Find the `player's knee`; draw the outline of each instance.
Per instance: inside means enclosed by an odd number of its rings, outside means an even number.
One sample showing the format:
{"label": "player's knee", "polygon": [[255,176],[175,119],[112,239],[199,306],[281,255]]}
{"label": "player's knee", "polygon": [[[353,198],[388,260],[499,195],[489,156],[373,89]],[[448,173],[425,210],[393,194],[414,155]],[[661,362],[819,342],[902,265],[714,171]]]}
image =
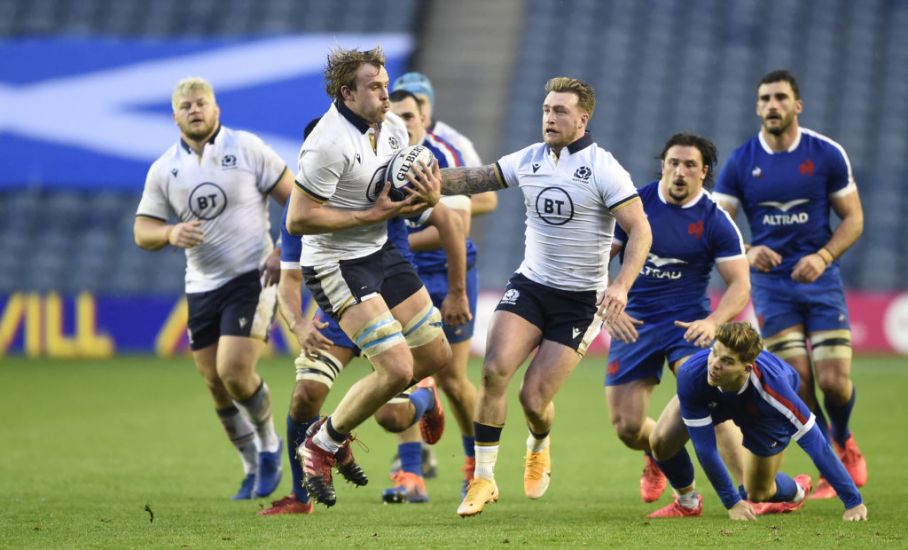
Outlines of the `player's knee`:
{"label": "player's knee", "polygon": [[300,380],[295,384],[291,399],[289,413],[292,419],[297,422],[304,422],[315,417],[320,413],[321,407],[330,389],[324,384],[310,380]]}
{"label": "player's knee", "polygon": [[392,402],[384,405],[375,413],[374,417],[377,423],[384,429],[392,433],[398,433],[403,431],[408,428],[412,424],[414,412],[408,401],[402,402]]}
{"label": "player's knee", "polygon": [[845,372],[833,369],[825,369],[817,372],[817,383],[822,393],[827,396],[831,396],[835,398],[839,401],[847,401],[850,397],[850,391],[845,392],[849,386],[850,376]]}
{"label": "player's knee", "polygon": [[[442,328],[442,318],[439,310],[429,302],[425,307],[403,326],[403,334],[410,348],[419,348],[432,342],[444,334]],[[449,346],[443,346],[448,357],[445,363],[450,361],[451,350]]]}
{"label": "player's knee", "polygon": [[490,356],[486,355],[482,370],[482,383],[484,391],[495,393],[499,393],[506,389],[509,378],[510,367],[502,360],[495,356]]}
{"label": "player's knee", "polygon": [[619,439],[627,445],[636,447],[640,440],[643,427],[643,420],[627,415],[617,414],[612,416],[611,420]]}
{"label": "player's knee", "polygon": [[527,415],[536,418],[542,418],[549,403],[539,392],[534,389],[524,385],[519,392],[519,400],[523,409]]}

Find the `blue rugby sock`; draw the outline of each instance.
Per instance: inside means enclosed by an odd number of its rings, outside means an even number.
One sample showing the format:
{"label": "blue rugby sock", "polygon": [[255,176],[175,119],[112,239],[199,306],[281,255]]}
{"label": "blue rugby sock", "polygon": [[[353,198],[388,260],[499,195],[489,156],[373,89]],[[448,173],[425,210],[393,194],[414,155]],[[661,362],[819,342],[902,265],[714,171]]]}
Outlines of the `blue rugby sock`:
{"label": "blue rugby sock", "polygon": [[462,442],[464,453],[466,457],[475,457],[475,438],[472,436],[462,435]]}
{"label": "blue rugby sock", "polygon": [[434,392],[427,388],[417,388],[410,394],[409,399],[413,405],[415,410],[413,424],[419,421],[428,409],[429,410],[435,406]]}
{"label": "blue rugby sock", "polygon": [[308,502],[310,498],[302,483],[303,477],[302,466],[296,451],[298,446],[305,441],[306,432],[311,425],[318,421],[319,417],[317,416],[305,422],[295,422],[289,414],[286,419],[287,449],[292,476],[292,490],[297,499],[302,502]]}
{"label": "blue rugby sock", "polygon": [[656,459],[656,463],[665,475],[671,485],[675,489],[682,489],[688,487],[694,483],[694,469],[689,454],[683,446],[674,456],[662,461]]}
{"label": "blue rugby sock", "polygon": [[796,482],[786,474],[779,472],[775,476],[775,481],[777,488],[775,495],[770,500],[770,502],[789,502],[793,500],[797,494],[798,488]]}
{"label": "blue rugby sock", "polygon": [[827,396],[824,400],[825,408],[831,422],[829,431],[833,439],[840,447],[844,447],[845,443],[851,436],[849,425],[850,416],[856,400],[856,389],[853,388],[851,396],[849,400],[842,404],[836,404]]}
{"label": "blue rugby sock", "polygon": [[401,469],[406,472],[422,476],[422,445],[420,441],[415,442],[399,443],[398,449],[401,465]]}

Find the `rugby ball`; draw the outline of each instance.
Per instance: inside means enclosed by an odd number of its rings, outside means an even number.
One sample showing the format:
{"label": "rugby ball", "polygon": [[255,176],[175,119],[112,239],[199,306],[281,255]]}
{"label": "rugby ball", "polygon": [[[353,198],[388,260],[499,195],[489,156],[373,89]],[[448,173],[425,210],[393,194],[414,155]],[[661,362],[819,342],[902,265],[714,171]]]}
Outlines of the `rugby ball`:
{"label": "rugby ball", "polygon": [[402,201],[409,196],[404,190],[408,187],[412,187],[407,176],[420,161],[429,168],[436,162],[434,154],[426,147],[421,145],[413,145],[403,149],[393,156],[386,168],[383,184],[390,185],[389,198],[394,201]]}

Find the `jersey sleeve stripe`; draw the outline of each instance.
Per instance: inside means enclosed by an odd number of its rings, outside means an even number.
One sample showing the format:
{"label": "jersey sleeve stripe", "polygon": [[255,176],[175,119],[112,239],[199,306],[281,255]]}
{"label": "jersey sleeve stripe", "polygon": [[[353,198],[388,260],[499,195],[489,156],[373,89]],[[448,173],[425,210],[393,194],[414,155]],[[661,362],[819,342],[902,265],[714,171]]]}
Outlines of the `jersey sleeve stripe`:
{"label": "jersey sleeve stripe", "polygon": [[740,200],[735,196],[717,192],[713,192],[712,195],[714,199],[718,202],[726,202],[730,203],[737,209],[740,205]]}
{"label": "jersey sleeve stripe", "polygon": [[842,156],[846,166],[847,172],[848,184],[845,189],[846,189],[850,186],[855,184],[851,162],[843,146],[829,137],[812,130],[801,127],[801,131],[816,138],[828,143],[838,150]]}
{"label": "jersey sleeve stripe", "polygon": [[626,197],[618,201],[612,205],[606,205],[610,210],[614,212],[626,206],[635,200],[640,200],[639,194],[635,193]]}
{"label": "jersey sleeve stripe", "polygon": [[[718,203],[719,199],[717,196],[721,196],[727,202],[734,202],[736,210],[739,203],[738,199],[730,195],[726,195],[717,193],[707,193],[708,198],[716,204],[717,209],[737,235],[740,248],[741,256],[746,257],[746,251],[742,234],[741,234],[740,230],[728,212]],[[716,261],[724,261],[737,258],[737,256],[727,257],[721,259],[717,258]]]}
{"label": "jersey sleeve stripe", "polygon": [[840,190],[830,194],[829,197],[832,198],[837,198],[846,196],[857,191],[857,186],[852,180],[847,186]]}
{"label": "jersey sleeve stripe", "polygon": [[716,257],[714,260],[715,263],[720,263],[728,261],[736,260],[741,259],[746,259],[746,254],[737,254],[737,255],[722,257]]}
{"label": "jersey sleeve stripe", "polygon": [[782,395],[772,388],[764,385],[763,374],[755,364],[751,376],[751,380],[761,397],[778,412],[790,420],[795,427],[798,428],[798,433],[805,432],[805,426],[810,421],[810,417],[806,417],[799,411],[797,407]]}
{"label": "jersey sleeve stripe", "polygon": [[301,266],[298,262],[294,262],[280,261],[280,270],[286,270],[291,271],[289,270],[297,271],[301,270]]}
{"label": "jersey sleeve stripe", "polygon": [[286,165],[275,181],[269,186],[265,192],[265,194],[270,194],[279,183],[288,169]]}
{"label": "jersey sleeve stripe", "polygon": [[502,188],[508,188],[509,186],[506,180],[503,175],[503,172],[498,162],[495,162],[493,166],[496,175],[498,179],[501,184]]}
{"label": "jersey sleeve stripe", "polygon": [[693,427],[703,427],[708,426],[712,424],[712,418],[709,416],[702,418],[698,419],[694,419],[682,418],[683,422],[686,426]]}
{"label": "jersey sleeve stripe", "polygon": [[815,415],[811,414],[811,415],[807,423],[800,429],[796,433],[792,435],[791,439],[796,442],[814,427],[815,423]]}
{"label": "jersey sleeve stripe", "polygon": [[137,213],[135,217],[141,217],[150,219],[163,222],[166,223],[167,219],[148,214],[141,213]]}
{"label": "jersey sleeve stripe", "polygon": [[309,189],[303,184],[300,182],[295,180],[295,185],[308,196],[312,199],[319,203],[323,203],[328,202],[329,198],[321,196]]}

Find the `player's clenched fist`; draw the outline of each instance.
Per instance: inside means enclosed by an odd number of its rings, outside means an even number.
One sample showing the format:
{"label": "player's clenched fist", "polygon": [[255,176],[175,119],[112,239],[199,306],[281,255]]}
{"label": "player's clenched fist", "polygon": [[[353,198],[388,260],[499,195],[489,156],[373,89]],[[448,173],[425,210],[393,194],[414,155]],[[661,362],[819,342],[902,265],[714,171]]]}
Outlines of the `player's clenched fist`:
{"label": "player's clenched fist", "polygon": [[168,235],[168,242],[173,246],[180,248],[191,248],[202,243],[204,238],[204,234],[201,228],[201,221],[195,219],[194,221],[179,223],[173,226]]}

